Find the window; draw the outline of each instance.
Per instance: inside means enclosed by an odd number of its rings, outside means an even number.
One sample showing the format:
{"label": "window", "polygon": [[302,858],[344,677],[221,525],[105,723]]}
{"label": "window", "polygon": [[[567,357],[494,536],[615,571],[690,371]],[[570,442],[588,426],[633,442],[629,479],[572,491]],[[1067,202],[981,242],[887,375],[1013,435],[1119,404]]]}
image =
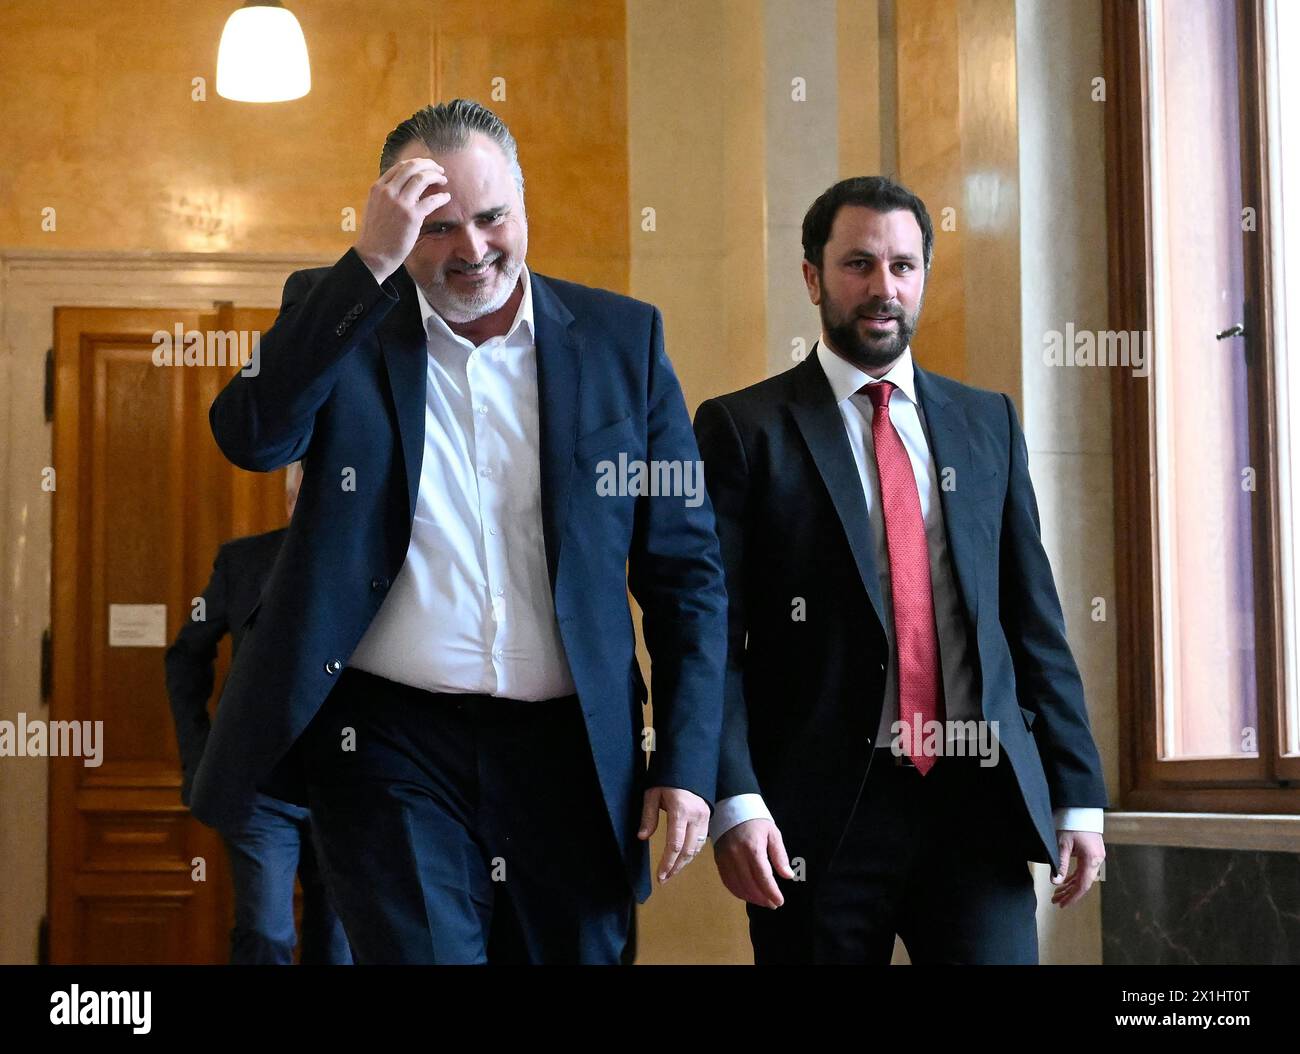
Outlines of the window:
{"label": "window", "polygon": [[[1300,5],[1264,0],[1108,0],[1106,5],[1108,194],[1112,328],[1145,341],[1146,369],[1116,369],[1113,388],[1123,805],[1128,808],[1300,812],[1300,730],[1296,699],[1298,655],[1293,538],[1300,511],[1300,442],[1300,367],[1287,371],[1287,348],[1300,346],[1300,74],[1276,61],[1300,40]],[[1294,213],[1284,212],[1288,188]]]}

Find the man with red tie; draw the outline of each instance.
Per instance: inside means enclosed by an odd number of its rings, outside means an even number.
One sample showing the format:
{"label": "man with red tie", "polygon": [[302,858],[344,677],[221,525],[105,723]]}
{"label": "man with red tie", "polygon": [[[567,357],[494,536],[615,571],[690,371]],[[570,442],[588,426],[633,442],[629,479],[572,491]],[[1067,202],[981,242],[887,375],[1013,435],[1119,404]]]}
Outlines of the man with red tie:
{"label": "man with red tie", "polygon": [[1100,871],[1105,786],[1039,525],[1023,433],[1010,399],[921,370],[910,353],[934,246],[925,204],[903,187],[879,176],[837,182],[814,202],[803,222],[804,279],[822,322],[821,340],[801,363],[777,377],[700,405],[695,425],[721,541],[729,595],[729,645],[718,799],[710,831],[723,884],[747,904],[756,963],[888,963],[898,934],[914,962],[1036,963],[1036,898],[1027,860],[1052,864],[1055,904],[1069,906],[1085,895]]}

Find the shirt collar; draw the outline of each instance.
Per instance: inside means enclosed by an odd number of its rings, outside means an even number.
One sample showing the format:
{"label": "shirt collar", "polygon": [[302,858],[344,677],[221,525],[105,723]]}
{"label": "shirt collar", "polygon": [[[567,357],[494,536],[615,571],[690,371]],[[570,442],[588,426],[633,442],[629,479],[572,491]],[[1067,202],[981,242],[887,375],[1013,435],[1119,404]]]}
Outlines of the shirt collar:
{"label": "shirt collar", "polygon": [[[531,273],[525,264],[522,271],[524,294],[512,324],[502,339],[503,343],[511,341],[522,326],[526,326],[526,336],[530,339],[535,339],[535,330],[533,300],[531,289]],[[416,290],[420,311],[427,336],[439,335],[443,338],[470,344],[469,340],[454,333],[443,318],[430,305],[422,289],[416,284]]]}
{"label": "shirt collar", "polygon": [[909,345],[888,373],[880,378],[873,377],[861,370],[832,350],[823,334],[818,343],[817,351],[819,362],[829,382],[837,404],[852,396],[866,384],[889,381],[905,394],[910,401],[917,403],[914,366]]}

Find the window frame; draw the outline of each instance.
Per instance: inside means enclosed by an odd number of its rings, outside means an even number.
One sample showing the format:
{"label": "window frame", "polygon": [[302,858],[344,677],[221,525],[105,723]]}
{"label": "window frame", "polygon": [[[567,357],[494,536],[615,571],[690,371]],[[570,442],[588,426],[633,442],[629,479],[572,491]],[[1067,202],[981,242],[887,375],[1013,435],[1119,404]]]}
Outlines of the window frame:
{"label": "window frame", "polygon": [[[1249,443],[1256,479],[1251,525],[1258,716],[1258,757],[1158,760],[1159,730],[1162,711],[1160,598],[1156,490],[1155,359],[1147,377],[1134,377],[1131,370],[1112,370],[1112,421],[1118,682],[1120,721],[1120,804],[1124,809],[1300,814],[1300,758],[1281,755],[1286,686],[1282,637],[1284,610],[1278,476],[1271,237],[1265,72],[1264,0],[1237,0],[1242,199],[1256,201],[1256,231],[1243,234]],[[1110,326],[1117,331],[1151,333],[1153,274],[1149,88],[1147,80],[1147,0],[1103,0]]]}

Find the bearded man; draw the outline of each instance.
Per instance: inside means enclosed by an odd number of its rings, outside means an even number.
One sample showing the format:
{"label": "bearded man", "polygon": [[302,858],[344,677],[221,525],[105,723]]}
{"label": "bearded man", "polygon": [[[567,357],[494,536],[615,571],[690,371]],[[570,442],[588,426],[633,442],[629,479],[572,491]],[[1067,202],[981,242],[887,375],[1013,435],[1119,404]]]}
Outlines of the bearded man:
{"label": "bearded man", "polygon": [[1010,399],[922,370],[910,353],[933,255],[933,227],[921,199],[887,178],[863,177],[837,182],[814,202],[803,220],[803,280],[821,316],[821,339],[804,361],[781,375],[700,405],[695,421],[726,566],[730,629],[718,802],[710,828],[721,879],[746,904],[757,963],[888,963],[898,935],[914,962],[1025,963],[1037,961],[1034,887],[1027,860],[1053,864],[1057,905],[1068,906],[1088,892],[1104,857],[1100,823],[1107,796],[1053,579],[1041,540],[1023,433]]}

